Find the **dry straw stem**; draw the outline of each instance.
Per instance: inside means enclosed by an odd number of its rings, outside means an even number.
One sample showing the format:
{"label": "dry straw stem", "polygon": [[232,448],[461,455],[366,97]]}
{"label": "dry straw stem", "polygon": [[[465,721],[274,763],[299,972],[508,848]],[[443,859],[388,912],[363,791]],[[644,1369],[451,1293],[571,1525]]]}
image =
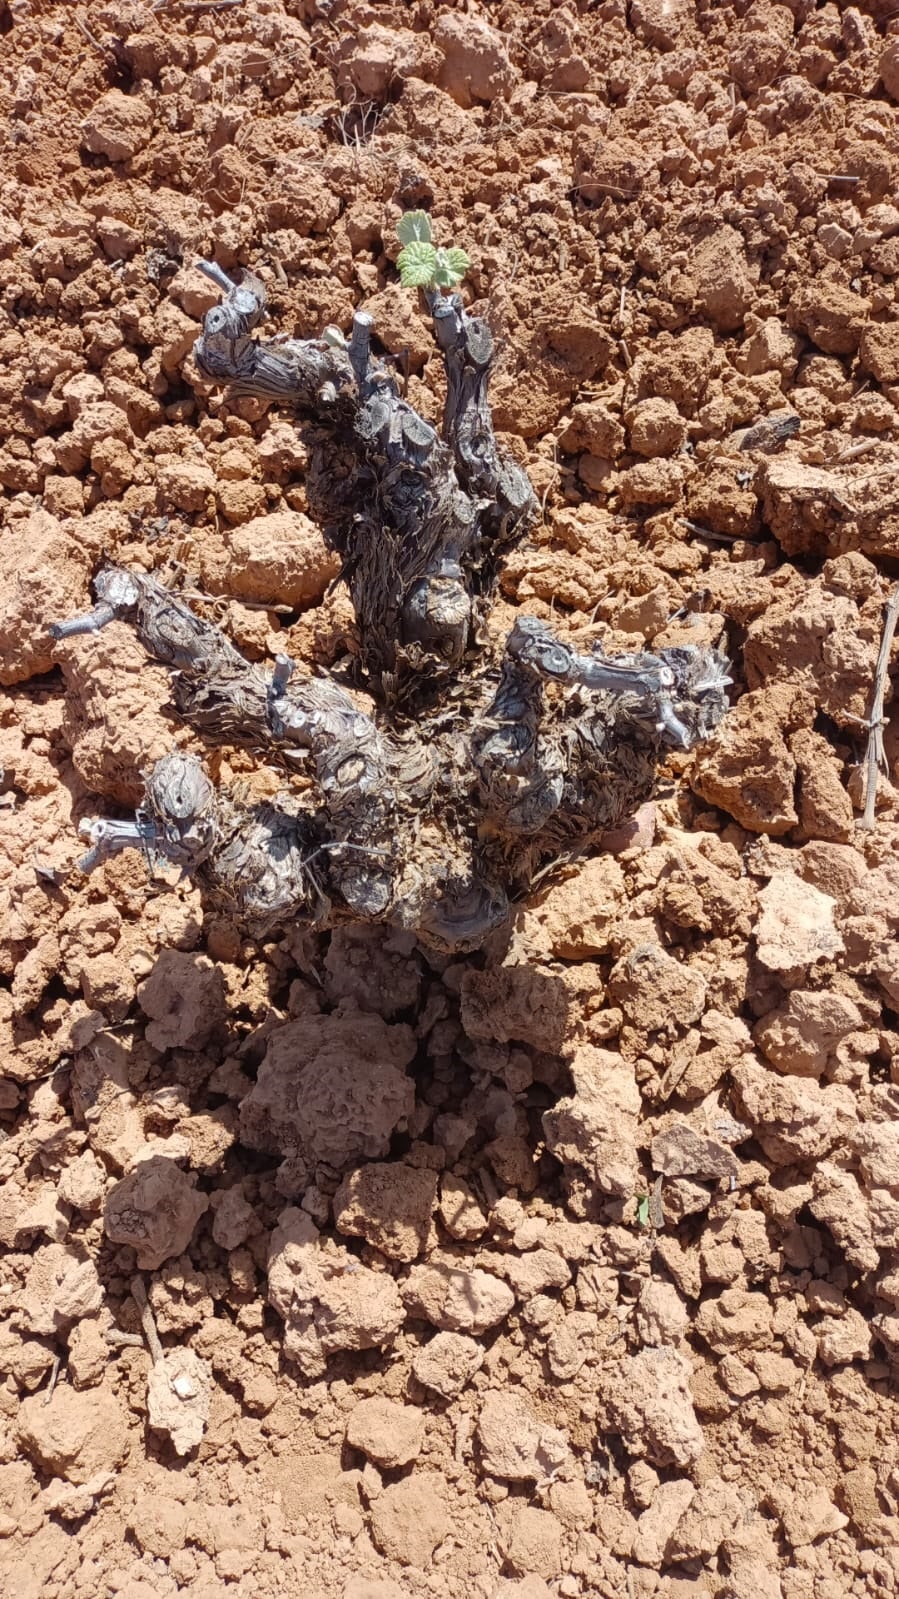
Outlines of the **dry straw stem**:
{"label": "dry straw stem", "polygon": [[891,648],[899,616],[899,583],[892,592],[886,608],[883,632],[874,678],[874,687],[866,753],[866,794],[864,811],[860,826],[867,829],[874,829],[878,771],[886,766],[883,738],[883,708]]}
{"label": "dry straw stem", "polygon": [[157,1364],[164,1359],[164,1350],[160,1341],[143,1280],[138,1275],[131,1279],[130,1287],[131,1293],[140,1313],[142,1327],[153,1363]]}

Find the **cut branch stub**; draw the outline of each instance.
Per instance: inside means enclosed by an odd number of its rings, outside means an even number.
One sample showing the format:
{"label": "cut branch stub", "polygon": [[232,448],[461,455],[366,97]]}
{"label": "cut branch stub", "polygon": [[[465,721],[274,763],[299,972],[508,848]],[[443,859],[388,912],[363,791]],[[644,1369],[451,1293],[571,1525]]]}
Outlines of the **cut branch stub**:
{"label": "cut branch stub", "polygon": [[725,688],[731,683],[725,657],[715,651],[701,652],[691,648],[669,649],[656,655],[646,652],[606,657],[597,646],[591,656],[581,656],[559,641],[544,624],[528,616],[518,620],[506,646],[510,656],[538,677],[620,695],[625,700],[635,721],[648,719],[663,741],[687,749],[713,729],[726,710]]}

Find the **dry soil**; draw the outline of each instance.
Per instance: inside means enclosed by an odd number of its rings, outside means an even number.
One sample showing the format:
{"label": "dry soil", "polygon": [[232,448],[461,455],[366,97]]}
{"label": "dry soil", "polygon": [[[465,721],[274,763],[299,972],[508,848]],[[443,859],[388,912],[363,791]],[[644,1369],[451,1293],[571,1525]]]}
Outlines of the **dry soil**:
{"label": "dry soil", "polygon": [[[899,727],[889,719],[875,830],[859,831],[865,727],[884,610],[899,555],[899,18],[896,6],[668,0],[370,3],[360,0],[125,0],[87,5],[14,0],[0,8],[0,97],[7,130],[0,182],[0,682],[0,1029],[0,1584],[16,1599],[456,1599],[859,1599],[899,1589],[899,1417],[891,1374],[899,1357]],[[191,887],[127,854],[87,878],[73,871],[80,817],[134,807],[144,767],[170,747],[198,748],[124,625],[54,646],[47,624],[88,606],[90,576],[105,557],[158,573],[196,595],[254,660],[281,650],[325,666],[352,649],[351,618],[333,557],[305,513],[304,446],[288,415],[211,391],[191,365],[198,320],[216,295],[191,264],[199,253],[262,273],[277,326],[313,335],[365,304],[425,414],[439,416],[441,375],[427,324],[397,280],[395,221],[409,206],[430,208],[438,238],[471,254],[467,294],[491,320],[501,352],[492,390],[504,443],[533,474],[542,516],[503,570],[494,626],[507,628],[519,607],[609,647],[724,640],[735,661],[734,707],[714,747],[668,764],[655,802],[612,850],[545,882],[502,943],[469,960],[430,960],[400,936],[294,934],[255,946]],[[211,759],[222,781],[263,782],[247,754],[225,749]]]}

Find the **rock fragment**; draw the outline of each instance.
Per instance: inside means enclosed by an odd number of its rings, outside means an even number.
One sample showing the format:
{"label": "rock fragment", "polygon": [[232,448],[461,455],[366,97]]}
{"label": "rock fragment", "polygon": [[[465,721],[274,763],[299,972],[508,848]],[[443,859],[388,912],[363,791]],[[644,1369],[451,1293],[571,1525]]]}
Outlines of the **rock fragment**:
{"label": "rock fragment", "polygon": [[580,1046],[570,1066],[575,1088],[573,1096],[562,1099],[542,1116],[548,1147],[564,1165],[583,1169],[604,1193],[631,1195],[639,1179],[636,1142],[641,1099],[632,1068],[619,1054],[587,1044]]}
{"label": "rock fragment", "polygon": [[422,1252],[427,1241],[437,1194],[437,1174],[431,1170],[399,1164],[371,1163],[348,1174],[334,1197],[335,1225],[341,1233],[365,1237],[369,1244],[394,1260],[410,1263]]}
{"label": "rock fragment", "polygon": [[805,1484],[796,1492],[783,1485],[769,1493],[769,1502],[782,1521],[785,1538],[792,1549],[814,1543],[816,1539],[839,1531],[848,1525],[848,1518],[836,1507],[825,1488]]}
{"label": "rock fragment", "polygon": [[705,1447],[703,1434],[696,1417],[690,1390],[691,1366],[687,1358],[673,1347],[646,1348],[600,1374],[598,1386],[601,1430],[620,1434],[628,1450],[658,1466],[690,1466],[699,1456]]}
{"label": "rock fragment", "polygon": [[148,104],[137,95],[128,95],[113,87],[99,98],[82,124],[82,147],[93,154],[105,155],[110,161],[118,163],[127,161],[147,146],[152,128],[152,113]]}
{"label": "rock fragment", "polygon": [[455,1173],[444,1173],[440,1180],[439,1216],[444,1226],[453,1238],[463,1242],[472,1242],[480,1238],[486,1230],[487,1220],[469,1184]]}
{"label": "rock fragment", "polygon": [[665,1562],[669,1543],[679,1523],[694,1499],[696,1490],[692,1482],[683,1477],[659,1484],[651,1503],[640,1515],[633,1548],[634,1557],[642,1566],[657,1567]]}
{"label": "rock fragment", "polygon": [[565,1432],[540,1422],[523,1400],[510,1393],[491,1392],[486,1397],[478,1420],[477,1435],[484,1472],[507,1481],[521,1482],[540,1481],[552,1475],[569,1457],[568,1439]]}
{"label": "rock fragment", "polygon": [[109,1189],[104,1209],[104,1229],[107,1237],[114,1243],[130,1245],[134,1248],[138,1267],[142,1270],[155,1270],[166,1260],[185,1251],[191,1239],[198,1220],[207,1210],[209,1203],[207,1196],[198,1192],[191,1178],[173,1161],[164,1156],[153,1155]]}
{"label": "rock fragment", "polygon": [[695,1330],[716,1354],[722,1354],[754,1348],[764,1348],[770,1343],[772,1335],[772,1310],[767,1295],[733,1287],[701,1305],[694,1319]]}
{"label": "rock fragment", "polygon": [[439,1332],[413,1356],[412,1369],[415,1379],[425,1387],[447,1400],[454,1398],[463,1390],[483,1363],[485,1351],[481,1343],[463,1334],[451,1332]]}
{"label": "rock fragment", "polygon": [[796,762],[784,739],[782,728],[764,689],[745,694],[724,721],[713,745],[699,754],[690,777],[691,787],[710,804],[723,808],[746,830],[779,837],[799,822],[794,801]]}
{"label": "rock fragment", "polygon": [[870,311],[870,303],[838,282],[816,275],[800,289],[791,306],[791,320],[823,351],[830,354],[850,355],[855,353]]}
{"label": "rock fragment", "polygon": [[753,296],[753,282],[747,260],[745,243],[741,234],[733,227],[718,221],[705,238],[698,242],[691,253],[685,276],[685,289],[692,289],[693,297],[706,317],[722,332],[730,332],[739,327]]}
{"label": "rock fragment", "polygon": [[133,1534],[141,1551],[162,1559],[184,1546],[190,1526],[187,1507],[171,1495],[142,1492],[128,1515],[128,1528]]}
{"label": "rock fragment", "polygon": [[106,1184],[106,1171],[89,1148],[66,1165],[60,1174],[59,1197],[65,1203],[82,1212],[93,1213],[99,1209]]}
{"label": "rock fragment", "polygon": [[834,1051],[843,1038],[862,1025],[861,1012],[852,1000],[838,993],[792,991],[785,1004],[768,1013],[756,1027],[754,1037],[768,1060],[781,1072],[818,1078],[825,1070]]}
{"label": "rock fragment", "polygon": [[814,1328],[819,1359],[828,1367],[865,1359],[870,1356],[872,1339],[872,1326],[861,1313],[849,1306],[840,1317],[823,1317]]}
{"label": "rock fragment", "polygon": [[403,1564],[423,1569],[428,1567],[435,1551],[450,1531],[450,1523],[446,1500],[446,1485],[442,1474],[431,1471],[421,1471],[390,1485],[375,1499],[371,1511],[371,1528],[374,1541],[384,1555]]}
{"label": "rock fragment", "polygon": [[383,98],[398,78],[428,79],[433,77],[440,59],[439,54],[427,33],[418,33],[406,28],[384,26],[376,22],[356,28],[335,45],[336,78],[340,87],[353,89],[359,97]]}
{"label": "rock fragment", "polygon": [[562,1563],[562,1527],[554,1514],[534,1506],[523,1506],[512,1520],[506,1547],[506,1558],[513,1571],[522,1574],[535,1575],[544,1579],[551,1579],[559,1575]]}
{"label": "rock fragment", "polygon": [[871,1190],[883,1189],[899,1192],[899,1121],[864,1121],[858,1125],[853,1134],[853,1145],[859,1160],[860,1173],[863,1183]]}
{"label": "rock fragment", "polygon": [[892,1008],[899,1008],[899,950],[894,943],[875,948],[870,965],[870,974],[883,990]]}
{"label": "rock fragment", "polygon": [[703,975],[668,954],[660,945],[648,942],[640,945],[618,963],[611,974],[609,985],[609,997],[620,1005],[628,1021],[642,1032],[660,1032],[672,1037],[678,1027],[685,1028],[696,1022],[703,1013],[708,984]]}
{"label": "rock fragment", "polygon": [[117,1474],[112,1471],[98,1472],[85,1483],[80,1485],[68,1484],[59,1479],[52,1480],[42,1497],[43,1509],[67,1524],[81,1521],[94,1510],[97,1501],[109,1493],[116,1486]]}
{"label": "rock fragment", "polygon": [[350,925],[333,929],[324,963],[324,987],[327,998],[335,1005],[345,1004],[349,998],[361,1010],[374,1012],[388,1020],[399,1012],[411,1010],[417,1004],[421,989],[422,975],[414,938],[403,930],[389,930],[379,926]]}
{"label": "rock fragment", "polygon": [[744,1501],[735,1485],[724,1481],[722,1477],[713,1475],[696,1489],[689,1505],[670,1534],[666,1544],[666,1556],[669,1561],[694,1560],[714,1555],[725,1538],[744,1521],[746,1513]]}
{"label": "rock fragment", "polygon": [[203,955],[168,948],[161,951],[150,975],[138,988],[138,1001],[144,1013],[150,1020],[146,1030],[147,1039],[156,1049],[183,1048],[198,1049],[207,1043],[213,1031],[225,1019],[225,992],[223,975],[219,967]]}
{"label": "rock fragment", "polygon": [[25,1282],[19,1324],[28,1331],[39,1336],[51,1336],[84,1318],[92,1317],[103,1305],[104,1293],[94,1260],[88,1256],[83,1256],[78,1249],[61,1243],[53,1242],[34,1251]]}
{"label": "rock fragment", "polygon": [[100,1317],[83,1319],[75,1322],[68,1335],[67,1377],[77,1390],[93,1387],[102,1381],[110,1361],[110,1347],[104,1335],[106,1328],[111,1322],[111,1317],[107,1311]]}
{"label": "rock fragment", "polygon": [[651,397],[638,402],[627,411],[625,418],[627,425],[631,450],[644,457],[651,458],[673,454],[680,449],[686,434],[686,425],[674,402],[660,397]]}
{"label": "rock fragment", "polygon": [[558,1480],[551,1485],[548,1496],[550,1505],[554,1513],[566,1527],[574,1529],[589,1526],[593,1519],[593,1503],[589,1492],[584,1482],[576,1477],[569,1481]]}
{"label": "rock fragment", "polygon": [[382,1397],[372,1397],[360,1401],[349,1415],[345,1439],[351,1447],[359,1450],[383,1469],[393,1469],[407,1465],[418,1457],[424,1437],[424,1419],[422,1413],[413,1406],[403,1405]]}
{"label": "rock fragment", "polygon": [[502,1322],[514,1306],[515,1297],[511,1288],[499,1278],[479,1268],[467,1270],[436,1262],[414,1267],[402,1287],[403,1300],[410,1315],[428,1320],[443,1331],[462,1332],[477,1336]]}
{"label": "rock fragment", "polygon": [[[157,491],[163,509],[171,507],[187,513],[203,512],[211,508],[216,485],[216,478],[212,467],[202,461],[189,461],[175,458],[159,461],[157,469]],[[177,349],[170,349],[169,358],[177,354]]]}
{"label": "rock fragment", "polygon": [[812,1180],[813,1195],[810,1202],[810,1208],[814,1216],[828,1227],[837,1243],[845,1252],[850,1262],[861,1271],[877,1270],[880,1259],[879,1250],[874,1240],[870,1207],[856,1177],[832,1161],[821,1161],[816,1168]]}
{"label": "rock fragment", "polygon": [[623,913],[627,904],[624,874],[617,862],[605,853],[580,865],[576,873],[560,882],[552,885],[528,912],[538,920],[553,954],[565,960],[583,960],[607,951],[615,923]]}
{"label": "rock fragment", "polygon": [[739,1161],[728,1146],[708,1135],[700,1133],[688,1122],[678,1119],[653,1138],[651,1148],[652,1167],[666,1176],[693,1176],[705,1179],[728,1178],[736,1175],[739,1169]]}
{"label": "rock fragment", "polygon": [[509,1282],[518,1300],[528,1300],[553,1288],[564,1288],[571,1279],[570,1269],[562,1257],[554,1250],[537,1248],[517,1254],[496,1257],[496,1268]]}
{"label": "rock fragment", "polygon": [[0,1331],[0,1374],[11,1379],[19,1390],[31,1392],[39,1388],[45,1380],[54,1363],[53,1350],[49,1342],[33,1337],[24,1336],[24,1317],[21,1331],[14,1329],[10,1323],[5,1323]]}
{"label": "rock fragment", "polygon": [[684,1303],[673,1284],[654,1279],[647,1279],[642,1283],[637,1300],[634,1322],[637,1334],[643,1344],[652,1346],[675,1345],[685,1336],[689,1322],[688,1312]]}
{"label": "rock fragment", "polygon": [[75,597],[84,591],[90,567],[90,554],[66,534],[57,519],[41,509],[23,520],[11,522],[5,529],[0,552],[0,684],[11,685],[50,671],[54,662],[54,643],[48,631],[51,622],[65,615]]}
{"label": "rock fragment", "polygon": [[844,950],[844,942],[834,923],[836,901],[804,881],[791,871],[776,871],[759,894],[760,914],[756,929],[758,959],[769,971],[787,974],[804,972],[819,961],[832,959]]}
{"label": "rock fragment", "polygon": [[744,1060],[733,1069],[734,1097],[742,1118],[749,1124],[769,1159],[776,1164],[785,1165],[797,1160],[818,1160],[851,1134],[857,1119],[855,1094],[844,1084],[821,1086],[813,1079],[779,1076],[754,1061]]}
{"label": "rock fragment", "polygon": [[510,92],[515,82],[516,75],[509,58],[502,34],[475,13],[464,17],[444,12],[433,27],[433,39],[444,55],[437,80],[458,105],[468,108],[479,102],[490,103],[498,96]]}
{"label": "rock fragment", "polygon": [[507,1042],[515,1040],[531,1045],[537,1049],[557,1053],[563,1049],[568,1035],[569,996],[564,984],[556,973],[528,965],[513,965],[481,971],[468,967],[463,975],[460,995],[462,1025],[469,1038]]}
{"label": "rock fragment", "polygon": [[[591,1311],[573,1311],[553,1326],[546,1343],[546,1360],[553,1377],[559,1382],[571,1382],[596,1348],[596,1320]],[[548,1301],[553,1316],[557,1315],[557,1308],[554,1301]]]}
{"label": "rock fragment", "polygon": [[694,14],[691,0],[631,0],[629,23],[638,36],[666,51],[673,50],[683,36],[683,30]]}
{"label": "rock fragment", "polygon": [[78,1485],[85,1484],[98,1473],[116,1470],[126,1458],[128,1449],[127,1422],[119,1401],[105,1386],[86,1392],[77,1392],[66,1383],[58,1383],[48,1403],[44,1393],[26,1397],[19,1406],[16,1427],[19,1442],[26,1455],[43,1471]]}
{"label": "rock fragment", "polygon": [[241,1139],[252,1148],[279,1155],[289,1152],[303,1156],[313,1166],[321,1161],[339,1171],[364,1159],[379,1159],[386,1154],[392,1133],[414,1108],[414,1085],[404,1072],[416,1052],[416,1040],[408,1025],[389,1025],[376,1015],[358,1013],[311,1015],[274,1029],[253,1090],[240,1102]]}
{"label": "rock fragment", "polygon": [[222,1247],[230,1251],[239,1248],[257,1227],[254,1211],[244,1196],[240,1185],[216,1191],[209,1197],[214,1212],[211,1231],[214,1241]]}
{"label": "rock fragment", "polygon": [[227,529],[219,539],[204,541],[201,556],[201,573],[208,590],[259,604],[280,603],[299,608],[319,602],[342,569],[339,557],[328,546],[320,529],[301,511],[282,510],[253,518],[239,526]]}
{"label": "rock fragment", "polygon": [[168,1434],[177,1453],[182,1456],[191,1452],[201,1441],[209,1417],[214,1384],[210,1365],[189,1348],[177,1348],[166,1352],[162,1360],[154,1362],[148,1380],[148,1419],[151,1427]]}
{"label": "rock fragment", "polygon": [[285,1321],[284,1352],[306,1377],[317,1378],[324,1374],[329,1356],[342,1350],[388,1348],[404,1320],[404,1308],[394,1278],[363,1266],[343,1249],[325,1254],[318,1248],[319,1231],[306,1213],[289,1206],[281,1214],[271,1240],[268,1265],[268,1299]]}

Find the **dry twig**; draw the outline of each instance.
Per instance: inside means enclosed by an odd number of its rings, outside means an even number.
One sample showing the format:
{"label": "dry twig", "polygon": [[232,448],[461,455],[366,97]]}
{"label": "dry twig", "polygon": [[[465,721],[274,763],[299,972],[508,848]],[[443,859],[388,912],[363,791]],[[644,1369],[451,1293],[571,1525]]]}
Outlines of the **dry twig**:
{"label": "dry twig", "polygon": [[677,522],[697,537],[714,542],[727,543],[735,543],[745,538],[745,534],[733,534],[713,531],[685,517],[678,517]]}
{"label": "dry twig", "polygon": [[141,1335],[128,1333],[116,1328],[109,1328],[105,1335],[105,1340],[112,1349],[128,1347],[144,1348],[144,1340]]}
{"label": "dry twig", "polygon": [[842,464],[851,460],[857,459],[874,450],[881,441],[879,438],[868,438],[841,450],[834,458],[834,464]]}
{"label": "dry twig", "polygon": [[48,1386],[43,1397],[43,1402],[44,1406],[50,1405],[57,1382],[61,1365],[61,1357],[57,1353],[54,1358]]}
{"label": "dry twig", "polygon": [[242,5],[245,0],[160,0],[152,7],[155,12],[171,9],[192,12],[204,12],[215,13]]}
{"label": "dry twig", "polygon": [[101,53],[108,53],[110,46],[99,41],[79,16],[74,15],[73,20],[80,31],[91,46]]}
{"label": "dry twig", "polygon": [[891,647],[899,616],[899,584],[894,588],[886,607],[883,631],[875,672],[871,713],[868,724],[868,739],[865,758],[866,774],[865,808],[860,826],[867,829],[874,828],[878,771],[884,769],[886,764],[882,730],[885,723],[883,708]]}
{"label": "dry twig", "polygon": [[164,1361],[164,1351],[159,1338],[143,1279],[135,1274],[130,1283],[130,1291],[139,1309],[144,1336],[154,1365]]}

